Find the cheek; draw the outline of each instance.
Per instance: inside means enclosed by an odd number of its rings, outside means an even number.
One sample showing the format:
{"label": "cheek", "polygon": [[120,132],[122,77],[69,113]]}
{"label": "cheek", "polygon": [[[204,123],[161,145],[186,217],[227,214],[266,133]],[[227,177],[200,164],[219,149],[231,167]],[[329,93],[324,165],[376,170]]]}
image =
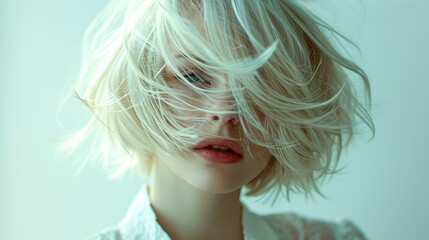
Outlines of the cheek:
{"label": "cheek", "polygon": [[174,115],[175,119],[182,125],[187,126],[196,125],[201,118],[204,112],[198,109],[202,107],[200,96],[194,92],[188,91],[190,92],[181,92],[184,96],[175,97],[171,95],[164,96],[164,100],[166,103],[167,109]]}
{"label": "cheek", "polygon": [[264,168],[268,163],[272,156],[272,155],[269,150],[263,147],[258,146],[256,147],[252,147],[251,155],[257,160],[259,164],[257,165],[261,168]]}
{"label": "cheek", "polygon": [[272,155],[268,149],[264,147],[252,143],[248,143],[249,150],[246,154],[251,163],[251,169],[256,175],[263,171],[272,157]]}

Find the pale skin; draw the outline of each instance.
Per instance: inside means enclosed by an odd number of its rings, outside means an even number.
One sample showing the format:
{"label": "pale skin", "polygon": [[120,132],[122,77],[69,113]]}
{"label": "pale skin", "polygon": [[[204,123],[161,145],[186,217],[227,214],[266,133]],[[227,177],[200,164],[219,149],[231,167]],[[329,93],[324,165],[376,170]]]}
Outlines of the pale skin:
{"label": "pale skin", "polygon": [[[271,155],[267,149],[250,143],[250,152],[245,152],[243,158],[240,162],[232,164],[221,164],[209,162],[190,150],[185,159],[160,152],[155,153],[149,188],[149,194],[158,222],[171,238],[175,240],[188,240],[213,239],[238,240],[243,239],[242,218],[242,207],[240,201],[240,191],[243,186],[261,173],[267,165]],[[239,127],[238,116],[234,114],[219,114],[203,112],[195,112],[190,113],[182,110],[174,110],[175,114],[187,116],[191,114],[209,119],[204,126],[204,132],[227,138],[239,138]],[[206,109],[219,110],[228,108],[233,100],[231,95],[226,92],[213,96],[214,100],[200,99],[198,106]],[[227,89],[228,85],[226,79],[218,79],[212,83],[210,87]],[[216,99],[226,99],[227,97],[232,101],[216,101]]]}

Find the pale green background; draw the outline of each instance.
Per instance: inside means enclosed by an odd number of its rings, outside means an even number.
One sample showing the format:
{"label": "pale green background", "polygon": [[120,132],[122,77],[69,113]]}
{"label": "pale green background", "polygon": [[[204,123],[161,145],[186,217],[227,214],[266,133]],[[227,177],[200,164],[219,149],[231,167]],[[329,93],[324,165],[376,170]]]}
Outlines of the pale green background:
{"label": "pale green background", "polygon": [[[79,175],[74,174],[79,158],[75,162],[58,160],[53,157],[51,140],[61,135],[62,131],[56,120],[56,114],[61,98],[75,75],[79,64],[81,37],[86,26],[107,1],[103,0],[84,1],[80,0],[67,1],[49,0],[0,0],[0,135],[0,239],[11,240],[35,239],[39,240],[68,240],[83,239],[103,228],[115,224],[122,216],[141,183],[140,178],[135,175],[116,182],[108,182],[100,167],[96,165],[90,165]],[[377,129],[376,138],[367,144],[368,134],[361,134],[342,158],[342,163],[347,166],[346,170],[335,178],[323,189],[328,197],[305,201],[302,197],[292,197],[292,203],[281,202],[272,208],[250,202],[260,212],[287,210],[296,211],[306,215],[329,219],[348,217],[364,230],[369,239],[427,239],[429,192],[428,194],[429,104],[428,98],[429,82],[427,75],[429,67],[429,24],[428,15],[429,3],[425,0],[333,0],[303,1],[314,7],[329,22],[360,45],[362,53],[355,58],[366,70],[372,83],[374,96],[373,114]],[[88,117],[88,112],[74,100],[67,103],[61,119],[67,128],[74,129]]]}

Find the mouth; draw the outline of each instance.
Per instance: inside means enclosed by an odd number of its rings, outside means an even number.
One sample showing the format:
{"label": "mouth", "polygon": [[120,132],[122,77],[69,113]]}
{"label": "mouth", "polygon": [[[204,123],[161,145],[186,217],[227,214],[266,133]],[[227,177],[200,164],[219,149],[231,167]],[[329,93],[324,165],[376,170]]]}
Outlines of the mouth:
{"label": "mouth", "polygon": [[235,163],[239,161],[243,158],[243,151],[239,142],[238,141],[234,141],[218,138],[209,138],[211,139],[206,139],[200,142],[194,147],[194,151],[204,159],[211,162],[222,164],[228,164]]}

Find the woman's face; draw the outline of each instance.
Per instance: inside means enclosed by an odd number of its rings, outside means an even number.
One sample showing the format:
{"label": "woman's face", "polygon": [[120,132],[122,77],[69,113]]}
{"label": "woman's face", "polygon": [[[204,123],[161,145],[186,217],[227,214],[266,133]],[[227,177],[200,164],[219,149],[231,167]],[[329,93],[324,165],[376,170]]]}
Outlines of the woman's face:
{"label": "woman's face", "polygon": [[[241,136],[239,118],[234,112],[226,115],[224,111],[234,110],[234,100],[230,91],[221,91],[214,93],[208,93],[209,97],[195,91],[181,81],[168,66],[164,70],[164,76],[169,86],[174,89],[185,93],[189,98],[183,102],[172,97],[166,99],[172,102],[171,111],[180,118],[180,123],[186,127],[197,125],[201,126],[202,136],[213,135],[209,137],[201,137],[194,146],[189,146],[189,150],[184,157],[175,156],[162,152],[156,153],[155,161],[160,161],[180,178],[195,188],[214,193],[227,193],[237,190],[260,174],[267,164],[272,154],[265,148],[254,144],[246,140],[248,147],[246,151],[239,140]],[[210,77],[202,70],[194,66],[183,57],[178,57],[178,68],[181,74],[187,81],[209,90],[228,90],[227,77]],[[210,110],[214,112],[207,112],[196,108]],[[190,109],[187,103],[195,107]],[[232,138],[237,140],[227,140]]]}

